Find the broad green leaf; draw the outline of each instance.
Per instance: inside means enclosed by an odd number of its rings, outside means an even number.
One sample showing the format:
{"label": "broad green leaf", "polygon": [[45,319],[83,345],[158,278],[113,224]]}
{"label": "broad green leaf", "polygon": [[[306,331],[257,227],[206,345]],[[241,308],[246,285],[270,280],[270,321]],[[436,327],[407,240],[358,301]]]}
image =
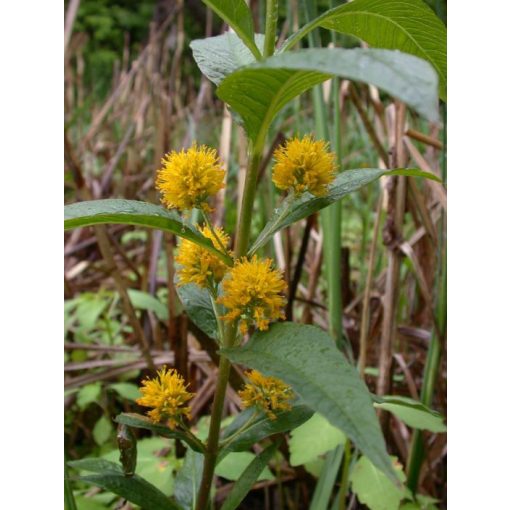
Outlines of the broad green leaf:
{"label": "broad green leaf", "polygon": [[[245,451],[243,452],[231,452],[227,455],[216,465],[215,474],[224,478],[234,481],[238,480],[241,474],[255,458],[255,453]],[[265,467],[258,476],[257,480],[271,480],[275,478],[267,467]]]}
{"label": "broad green leaf", "polygon": [[[247,409],[240,413],[230,425],[225,429],[221,443],[220,459],[230,451],[241,451],[249,449],[252,445],[269,436],[275,434],[285,432],[299,426],[311,417],[313,413],[309,407],[298,403],[294,405],[290,411],[277,413],[277,418],[273,421],[263,413],[254,408]],[[241,433],[237,433],[239,429],[243,429]]]}
{"label": "broad green leaf", "polygon": [[229,348],[221,351],[230,361],[246,365],[267,375],[278,377],[291,386],[304,403],[327,418],[331,424],[341,429],[371,461],[393,480],[397,481],[389,456],[386,452],[384,439],[374,410],[369,392],[356,370],[336,347],[331,337],[317,327],[292,323],[277,323],[272,325],[268,331],[255,333],[247,344],[241,347]]}
{"label": "broad green leaf", "polygon": [[121,397],[125,399],[134,401],[142,396],[138,388],[135,384],[126,382],[121,382],[117,383],[113,383],[107,387],[117,392]]}
{"label": "broad green leaf", "polygon": [[443,422],[443,417],[437,412],[432,410],[423,404],[410,398],[398,396],[386,396],[379,398],[380,402],[374,403],[374,407],[386,410],[390,412],[402,420],[406,424],[414,428],[424,430],[428,430],[435,433],[441,433],[446,432],[446,427]]}
{"label": "broad green leaf", "polygon": [[314,477],[319,478],[322,472],[323,466],[324,468],[325,458],[321,457],[317,457],[312,461],[302,464],[306,471],[313,475]]}
{"label": "broad green leaf", "polygon": [[272,216],[249,251],[249,255],[252,255],[272,238],[276,232],[322,209],[379,178],[384,175],[400,175],[416,177],[424,177],[434,180],[440,180],[433,174],[415,169],[400,169],[388,171],[381,169],[364,168],[348,170],[339,173],[329,188],[327,195],[321,197],[317,197],[307,192],[303,193],[297,200],[294,196],[289,196],[284,200],[279,208],[275,210]]}
{"label": "broad green leaf", "polygon": [[318,413],[315,413],[310,419],[298,427],[291,431],[291,436],[289,441],[290,463],[293,466],[301,465],[314,460],[319,456],[327,452],[344,443],[346,439],[344,433],[339,429],[331,425],[328,420]]}
{"label": "broad green leaf", "polygon": [[98,473],[93,475],[88,475],[79,477],[80,480],[92,484],[121,496],[130,502],[145,508],[149,508],[152,510],[179,510],[178,506],[165,496],[160,490],[138,475],[127,477],[123,475],[120,465],[100,459],[84,459],[84,461],[79,461],[69,462],[68,464],[75,468]]}
{"label": "broad green leaf", "polygon": [[151,311],[155,313],[159,320],[163,322],[168,321],[168,308],[158,299],[152,295],[146,292],[141,291],[136,289],[128,289],[128,293],[134,307],[138,309],[146,310]]}
{"label": "broad green leaf", "polygon": [[78,470],[82,471],[86,471],[94,473],[112,472],[121,474],[123,473],[121,465],[117,463],[107,460],[100,458],[85,458],[78,460],[72,461],[68,461],[68,465]]}
{"label": "broad green leaf", "polygon": [[84,386],[80,389],[77,395],[77,403],[78,407],[82,410],[86,408],[89,404],[94,403],[98,403],[101,393],[101,386],[102,388],[100,381],[95,383],[91,383]]}
{"label": "broad green leaf", "polygon": [[256,57],[260,58],[261,54],[254,41],[254,34],[252,14],[245,0],[202,0],[207,5],[234,30],[239,37]]}
{"label": "broad green leaf", "polygon": [[109,507],[97,501],[96,501],[89,497],[78,495],[75,499],[78,510],[108,510]]}
{"label": "broad green leaf", "polygon": [[174,494],[177,501],[183,510],[195,510],[195,503],[199,488],[202,476],[204,459],[203,455],[192,450],[188,449],[186,453],[183,465],[176,476]]}
{"label": "broad green leaf", "polygon": [[86,331],[90,330],[97,327],[97,322],[99,318],[108,305],[109,303],[109,298],[105,299],[105,295],[101,292],[95,293],[88,293],[88,292],[80,295],[78,299],[72,301],[76,301],[76,307],[74,315],[79,324],[79,327]]}
{"label": "broad green leaf", "polygon": [[263,471],[266,465],[273,456],[277,450],[279,443],[273,443],[264,449],[262,453],[253,459],[243,472],[228,495],[221,508],[221,510],[233,510],[237,509]]}
{"label": "broad green leaf", "polygon": [[139,201],[119,199],[107,199],[103,200],[85,201],[64,206],[65,217],[64,222],[64,230],[80,227],[102,224],[106,223],[135,225],[167,231],[194,242],[213,253],[229,265],[233,264],[231,258],[214,248],[213,243],[194,228],[186,224],[175,210],[169,210],[154,204]]}
{"label": "broad green leaf", "polygon": [[189,284],[181,286],[176,286],[176,291],[183,306],[188,316],[195,324],[198,327],[211,338],[218,340],[218,335],[217,322],[211,302],[211,298],[207,290],[201,288],[194,284]]}
{"label": "broad green leaf", "polygon": [[[174,477],[173,472],[177,468],[179,461],[171,454],[160,455],[169,451],[173,444],[173,441],[160,437],[148,437],[137,441],[137,445],[136,474],[147,480],[167,496],[169,496],[173,493]],[[114,450],[102,456],[104,460],[115,462],[119,461],[120,453],[118,450]]]}
{"label": "broad green leaf", "polygon": [[407,502],[403,504],[399,507],[399,510],[438,510],[438,507],[434,504],[440,501],[435,498],[429,496],[417,494],[416,497],[416,501],[411,502]]}
{"label": "broad green leaf", "polygon": [[99,418],[99,419],[94,426],[92,433],[93,437],[95,441],[98,445],[102,445],[108,441],[111,436],[113,432],[113,427],[109,419],[104,415]]}
{"label": "broad green leaf", "polygon": [[374,47],[396,50],[415,55],[431,63],[439,76],[439,96],[446,101],[447,49],[447,38],[445,25],[425,3],[420,0],[355,0],[343,4],[328,11],[311,22],[288,39],[281,51],[285,51],[313,28],[319,26],[328,29],[352,35],[366,42]]}
{"label": "broad green leaf", "polygon": [[217,90],[217,95],[241,116],[249,138],[254,141],[265,132],[277,113],[291,100],[312,87],[336,75],[345,78],[373,84],[404,102],[428,119],[435,122],[438,118],[437,91],[437,75],[429,63],[419,58],[396,51],[376,49],[349,49],[331,48],[329,49],[307,49],[275,55],[265,60],[237,70],[223,80]]}
{"label": "broad green leaf", "polygon": [[[195,60],[202,73],[210,80],[217,85],[227,76],[239,68],[256,62],[255,56],[251,52],[236,34],[228,32],[221,35],[203,39],[193,40],[190,44],[193,54]],[[264,39],[264,34],[255,34],[255,42],[259,50],[263,51]]]}
{"label": "broad green leaf", "polygon": [[[406,490],[402,487],[397,487],[389,481],[387,477],[378,469],[374,466],[366,456],[362,456],[357,462],[350,475],[351,487],[360,502],[366,505],[372,510],[398,510],[401,501],[406,495]],[[400,465],[396,472],[401,483],[405,481],[405,476]]]}
{"label": "broad green leaf", "polygon": [[135,428],[140,428],[149,430],[161,436],[169,438],[176,438],[185,442],[193,449],[198,452],[203,452],[204,448],[198,439],[190,434],[189,435],[179,429],[173,430],[166,426],[161,424],[155,424],[148,418],[142,415],[135,413],[123,413],[115,417],[115,421]]}

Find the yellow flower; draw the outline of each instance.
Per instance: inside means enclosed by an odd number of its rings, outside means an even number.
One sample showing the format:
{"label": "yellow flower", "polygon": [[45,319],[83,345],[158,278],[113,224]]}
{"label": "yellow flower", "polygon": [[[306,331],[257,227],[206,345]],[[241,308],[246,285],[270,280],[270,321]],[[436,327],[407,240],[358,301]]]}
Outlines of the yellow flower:
{"label": "yellow flower", "polygon": [[211,210],[207,203],[207,199],[217,193],[224,185],[225,170],[220,163],[216,150],[205,146],[197,146],[195,142],[189,150],[173,151],[167,155],[161,160],[163,167],[157,172],[156,187],[162,194],[162,202],[169,208],[176,208],[180,210],[192,209],[193,207],[202,208],[207,211]]}
{"label": "yellow flower", "polygon": [[228,312],[222,319],[233,321],[240,318],[240,330],[244,335],[248,330],[249,324],[255,323],[260,330],[267,330],[270,320],[277,319],[284,319],[285,315],[282,309],[286,302],[285,298],[282,294],[287,287],[280,271],[271,269],[271,259],[259,260],[255,256],[250,260],[244,257],[236,262],[223,282],[224,295],[216,300],[227,308]]}
{"label": "yellow flower", "polygon": [[154,408],[146,414],[156,423],[165,421],[173,431],[180,422],[181,416],[190,417],[190,407],[184,405],[194,396],[186,390],[187,386],[181,375],[174,369],[168,369],[165,367],[157,372],[157,378],[144,380],[140,389],[142,396],[135,401],[140,405],[146,407]]}
{"label": "yellow flower", "polygon": [[[179,251],[175,261],[182,266],[177,271],[179,278],[179,286],[186,284],[193,283],[203,288],[212,288],[222,280],[227,269],[227,265],[216,256],[204,248],[188,240],[183,240],[180,245]],[[230,240],[228,235],[220,228],[214,228],[214,232],[221,242],[221,245],[208,227],[205,226],[199,229],[204,236],[211,240],[216,249],[221,251],[228,246]]]}
{"label": "yellow flower", "polygon": [[288,401],[295,397],[291,388],[278,378],[272,377],[267,377],[255,370],[245,373],[250,383],[246,384],[239,394],[242,400],[243,407],[257,407],[263,410],[270,419],[276,419],[275,411],[288,411],[292,408]]}
{"label": "yellow flower", "polygon": [[328,151],[328,144],[322,140],[315,141],[307,135],[301,140],[297,138],[287,141],[285,145],[281,145],[274,153],[275,162],[272,179],[277,188],[284,190],[294,189],[295,193],[299,195],[306,191],[318,196],[326,195],[328,185],[334,180],[336,167],[335,162],[335,154]]}

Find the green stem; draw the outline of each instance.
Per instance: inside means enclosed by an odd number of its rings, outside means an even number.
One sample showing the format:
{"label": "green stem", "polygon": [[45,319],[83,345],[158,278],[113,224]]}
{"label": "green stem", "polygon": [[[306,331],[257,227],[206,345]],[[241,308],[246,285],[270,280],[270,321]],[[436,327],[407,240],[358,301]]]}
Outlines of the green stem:
{"label": "green stem", "polygon": [[224,341],[224,332],[223,323],[220,317],[220,315],[216,301],[217,296],[212,294],[210,294],[211,303],[215,316],[217,324],[219,335],[219,341],[220,345],[223,345]]}
{"label": "green stem", "polygon": [[279,51],[282,52],[287,51],[297,44],[303,38],[311,33],[315,28],[319,27],[323,20],[332,14],[333,11],[342,6],[339,6],[327,11],[321,15],[313,19],[307,23],[291,36],[288,38]]}
{"label": "green stem", "polygon": [[207,226],[220,247],[221,250],[229,257],[230,257],[227,247],[224,246],[216,231],[211,222],[208,214],[202,209],[201,211]]}
{"label": "green stem", "polygon": [[[196,506],[197,510],[206,510],[209,506],[209,499],[218,451],[219,436],[224,400],[227,387],[230,369],[230,362],[221,355],[219,365],[218,379],[212,407],[211,418],[206,452],[205,453],[204,468]],[[233,336],[229,334],[229,339]]]}
{"label": "green stem", "polygon": [[276,32],[278,16],[278,0],[266,0],[266,23],[264,45],[264,57],[266,58],[271,56],[274,54],[275,46]]}
{"label": "green stem", "polygon": [[261,137],[259,134],[258,140],[262,139],[262,143],[257,143],[252,146],[251,155],[244,186],[242,204],[236,231],[236,243],[234,253],[236,259],[246,255],[248,248],[253,208],[256,189],[258,171],[262,155],[262,149],[265,136]]}
{"label": "green stem", "polygon": [[339,510],[345,510],[346,506],[347,498],[346,499],[349,479],[349,472],[351,456],[351,443],[349,439],[347,439],[344,446],[344,454],[342,471],[341,476],[341,482],[339,494]]}
{"label": "green stem", "polygon": [[[197,510],[206,510],[209,506],[210,494],[214,472],[219,450],[219,439],[221,420],[231,365],[227,358],[220,354],[220,359],[218,373],[218,379],[211,412],[211,419],[204,462],[204,468],[197,501]],[[267,130],[258,134],[257,142],[252,147],[250,160],[244,185],[242,205],[238,221],[236,238],[234,251],[236,260],[246,255],[248,247],[253,207],[257,182],[257,178],[264,142],[267,134]],[[227,323],[224,333],[224,347],[230,347],[235,344],[237,333],[237,325],[233,323]]]}

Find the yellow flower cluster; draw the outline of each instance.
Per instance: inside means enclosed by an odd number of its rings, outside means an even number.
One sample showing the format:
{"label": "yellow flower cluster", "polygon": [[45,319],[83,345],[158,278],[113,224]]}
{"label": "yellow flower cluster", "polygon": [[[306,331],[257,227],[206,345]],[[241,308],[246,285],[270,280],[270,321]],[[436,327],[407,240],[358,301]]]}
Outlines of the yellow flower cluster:
{"label": "yellow flower cluster", "polygon": [[273,420],[276,419],[276,411],[288,411],[292,408],[288,401],[294,398],[294,394],[291,388],[278,378],[272,377],[267,377],[255,370],[244,373],[250,382],[239,392],[242,402],[243,407],[247,408],[252,407],[257,407],[265,412],[268,417]]}
{"label": "yellow flower cluster", "polygon": [[194,395],[186,390],[187,386],[181,375],[174,369],[168,369],[165,367],[158,371],[156,379],[147,379],[143,381],[140,390],[143,396],[135,401],[140,405],[146,407],[154,408],[146,414],[156,423],[165,421],[173,431],[180,422],[182,416],[190,418],[190,407],[185,405]]}
{"label": "yellow flower cluster", "polygon": [[162,194],[162,202],[169,208],[176,208],[180,210],[186,210],[194,208],[201,208],[206,211],[211,211],[206,199],[217,193],[224,185],[225,169],[221,166],[216,150],[203,145],[198,147],[195,142],[189,150],[172,151],[161,160],[163,167],[157,172],[156,187]]}
{"label": "yellow flower cluster", "polygon": [[281,294],[286,290],[287,286],[280,271],[271,269],[271,259],[260,260],[255,256],[250,260],[244,257],[237,261],[223,282],[223,288],[224,294],[217,301],[225,306],[229,312],[222,318],[229,321],[240,319],[239,326],[242,333],[247,333],[249,325],[255,323],[260,330],[267,330],[270,320],[285,319],[283,308],[287,299]]}
{"label": "yellow flower cluster", "polygon": [[[226,264],[208,250],[197,244],[188,240],[183,240],[180,246],[178,254],[175,261],[182,266],[176,271],[179,277],[179,286],[185,284],[194,283],[200,287],[205,288],[213,289],[223,278],[227,269]],[[206,226],[199,229],[204,236],[211,240],[215,248],[222,251],[228,246],[230,239],[228,235],[220,228],[214,227],[215,236],[210,228]]]}
{"label": "yellow flower cluster", "polygon": [[301,139],[295,138],[286,142],[275,151],[274,156],[276,162],[274,166],[272,179],[277,188],[284,190],[293,189],[297,196],[307,191],[317,196],[322,196],[326,194],[328,185],[334,180],[336,167],[335,162],[335,154],[328,151],[328,144],[321,140],[316,141],[307,135]]}

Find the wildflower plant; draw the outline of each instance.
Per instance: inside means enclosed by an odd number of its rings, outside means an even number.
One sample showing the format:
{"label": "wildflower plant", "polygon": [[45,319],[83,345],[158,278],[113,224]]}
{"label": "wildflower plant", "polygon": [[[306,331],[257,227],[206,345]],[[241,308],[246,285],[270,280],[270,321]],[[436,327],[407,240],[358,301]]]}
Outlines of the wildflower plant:
{"label": "wildflower plant", "polygon": [[[235,112],[248,137],[248,165],[235,232],[226,232],[222,225],[213,225],[210,216],[214,197],[226,184],[226,170],[215,148],[194,143],[190,148],[172,151],[165,155],[155,181],[163,205],[121,200],[99,200],[66,206],[66,229],[108,222],[158,228],[182,238],[175,256],[178,292],[192,320],[204,331],[204,314],[194,314],[197,307],[214,317],[219,361],[217,379],[207,439],[200,440],[189,427],[191,394],[186,381],[174,370],[165,368],[142,383],[139,405],[147,408],[147,415],[122,414],[115,419],[120,425],[151,430],[184,441],[200,465],[201,479],[193,495],[194,509],[210,509],[213,478],[218,461],[234,449],[247,449],[259,442],[267,444],[273,434],[290,431],[318,413],[343,431],[361,453],[390,481],[400,484],[388,454],[369,391],[353,365],[328,334],[318,327],[285,321],[286,283],[274,260],[263,258],[258,252],[278,232],[335,202],[384,175],[419,176],[438,180],[433,175],[413,169],[368,168],[340,170],[340,161],[327,140],[312,134],[296,134],[273,152],[272,183],[287,195],[261,232],[253,232],[252,219],[259,175],[269,130],[286,103],[335,75],[380,87],[430,121],[437,121],[438,79],[443,63],[440,51],[413,51],[411,42],[422,39],[412,25],[391,41],[400,41],[401,47],[391,45],[368,24],[358,23],[355,36],[368,39],[375,48],[290,50],[313,29],[320,26],[350,33],[340,22],[344,12],[377,14],[385,2],[358,0],[334,8],[292,34],[279,48],[275,48],[278,17],[277,0],[267,0],[265,36],[254,34],[251,13],[244,0],[204,0],[235,32],[192,42],[191,47],[200,70],[217,85],[216,94]],[[220,428],[232,362],[249,368],[246,385],[239,393],[244,409],[227,429]],[[431,10],[423,10],[420,0],[405,0],[415,8],[415,16],[442,40],[442,30]],[[247,470],[260,470],[240,479],[233,493],[245,495],[251,488],[246,479],[256,480],[263,466],[249,466]],[[111,483],[113,473],[96,483],[115,492],[122,484]],[[138,489],[155,498],[149,483]],[[429,33],[424,44],[436,44]],[[443,80],[439,84],[440,95],[444,98]],[[181,508],[176,502],[165,508]],[[243,46],[243,59],[236,53]],[[418,57],[397,50],[415,52]],[[237,507],[231,500],[226,508]],[[348,441],[345,452],[352,453]]]}

